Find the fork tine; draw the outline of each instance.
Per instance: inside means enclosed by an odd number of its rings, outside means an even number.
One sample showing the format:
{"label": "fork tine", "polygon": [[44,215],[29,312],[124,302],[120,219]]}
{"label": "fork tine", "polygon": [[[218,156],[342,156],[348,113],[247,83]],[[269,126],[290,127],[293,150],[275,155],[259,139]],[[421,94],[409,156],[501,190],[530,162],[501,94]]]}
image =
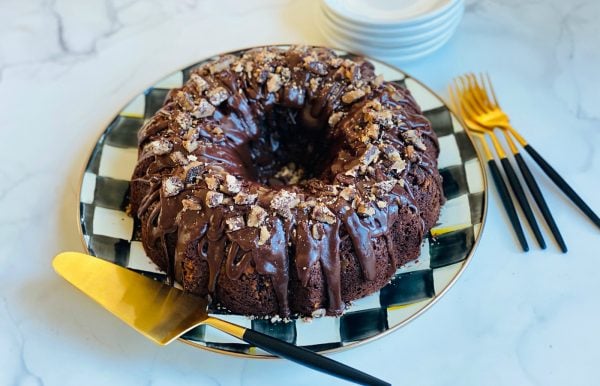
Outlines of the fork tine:
{"label": "fork tine", "polygon": [[453,80],[456,100],[455,101],[456,104],[460,110],[462,115],[466,116],[470,116],[474,114],[473,113],[472,111],[468,106],[467,108],[466,104],[464,100],[463,101],[465,92],[464,91],[459,83],[460,78],[454,78]]}
{"label": "fork tine", "polygon": [[468,74],[471,81],[472,87],[473,98],[477,103],[479,107],[482,114],[486,113],[490,110],[489,103],[487,99],[487,96],[479,83],[475,74]]}
{"label": "fork tine", "polygon": [[476,96],[476,89],[471,77],[469,73],[466,73],[463,77],[464,81],[466,85],[466,92],[471,96]]}
{"label": "fork tine", "polygon": [[469,78],[473,86],[475,92],[480,96],[484,97],[484,95],[482,93],[482,87],[480,83],[477,78],[477,76],[473,73],[468,73],[467,75]]}
{"label": "fork tine", "polygon": [[[489,132],[489,130],[479,124],[471,118],[473,114],[468,104],[462,100],[461,96],[462,97],[456,89],[459,88],[458,81],[453,78],[454,86],[453,88],[451,84],[449,87],[450,97],[452,101],[456,107],[458,115],[467,130],[484,138],[485,134]],[[487,151],[489,152],[489,148]]]}
{"label": "fork tine", "polygon": [[448,88],[449,92],[451,105],[456,111],[460,116],[465,116],[466,114],[463,107],[461,102],[460,101],[458,85],[454,79],[454,83],[455,85],[453,88],[451,84]]}
{"label": "fork tine", "polygon": [[[457,94],[457,91],[450,84],[448,87],[449,99],[449,103],[450,107],[454,110],[457,115],[465,124],[465,128],[466,128],[481,136],[484,131],[481,128],[475,127],[466,124],[465,120],[469,120],[464,110],[464,106],[460,103],[460,99]],[[475,124],[472,121],[471,124]]]}
{"label": "fork tine", "polygon": [[484,113],[488,110],[487,95],[486,97],[485,92],[479,84],[476,77],[472,72],[467,74],[469,80],[474,98],[473,98],[480,108],[480,112]]}
{"label": "fork tine", "polygon": [[487,89],[485,80],[484,79],[482,73],[480,73],[478,78],[474,73],[473,76],[479,86],[480,96],[482,100],[482,103],[486,104],[485,105],[487,110],[493,110],[495,107],[493,102],[490,97],[490,95]]}
{"label": "fork tine", "polygon": [[[487,83],[489,87],[489,91],[492,97],[492,99],[494,103],[494,107],[496,108],[500,108],[491,80],[489,73],[486,72]],[[483,79],[483,73],[481,73],[482,81]]]}
{"label": "fork tine", "polygon": [[459,78],[464,89],[464,94],[467,95],[471,96],[473,93],[473,87],[471,83],[471,81],[467,73]]}
{"label": "fork tine", "polygon": [[465,79],[459,78],[463,86],[463,90],[459,97],[463,107],[467,114],[466,115],[470,117],[474,117],[478,115],[483,113],[473,100],[477,98],[473,97],[472,93],[468,91]]}
{"label": "fork tine", "polygon": [[465,77],[458,77],[458,81],[460,82],[461,87],[459,87],[460,92],[459,97],[462,104],[464,105],[469,104],[469,111],[470,111],[469,115],[473,116],[480,113],[478,106],[474,105],[471,99],[471,93],[469,89],[468,83]]}
{"label": "fork tine", "polygon": [[490,98],[486,85],[483,78],[480,75],[479,79],[476,74],[472,74],[473,77],[478,86],[479,95],[481,99],[482,104],[486,105],[485,106],[486,112],[490,112],[489,111],[494,109],[495,107],[493,102]]}
{"label": "fork tine", "polygon": [[486,86],[486,83],[481,72],[480,74],[479,72],[478,77],[475,73],[474,75],[476,78],[480,87],[482,97],[485,101],[486,105],[490,108],[493,108],[493,102],[490,97],[490,95]]}

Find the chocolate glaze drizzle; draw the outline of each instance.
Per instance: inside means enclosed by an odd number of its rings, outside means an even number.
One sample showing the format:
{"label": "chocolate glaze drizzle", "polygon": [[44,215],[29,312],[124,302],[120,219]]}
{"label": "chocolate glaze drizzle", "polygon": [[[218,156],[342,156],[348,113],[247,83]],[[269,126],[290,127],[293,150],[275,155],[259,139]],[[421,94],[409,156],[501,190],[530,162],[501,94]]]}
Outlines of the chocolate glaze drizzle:
{"label": "chocolate glaze drizzle", "polygon": [[[363,59],[351,60],[340,58],[328,49],[304,47],[284,49],[270,47],[247,51],[238,56],[228,55],[195,69],[191,79],[181,88],[170,93],[163,107],[139,132],[140,155],[132,183],[132,205],[143,226],[144,246],[150,256],[160,256],[159,265],[166,268],[170,280],[185,283],[184,260],[192,254],[207,262],[208,270],[207,293],[214,293],[220,274],[236,281],[251,270],[270,279],[277,299],[279,316],[290,316],[288,293],[292,260],[301,285],[308,286],[310,268],[319,263],[327,285],[327,313],[338,315],[344,311],[340,279],[340,236],[342,229],[350,237],[365,280],[374,280],[377,274],[372,239],[383,237],[392,251],[390,229],[397,220],[400,208],[408,208],[422,223],[421,236],[426,229],[413,192],[413,184],[422,183],[424,173],[435,176],[438,184],[437,163],[438,146],[435,134],[407,90],[376,77],[371,64]],[[285,158],[295,151],[315,159],[312,175],[291,185],[269,183]],[[296,140],[307,146],[299,149],[285,143]]]}

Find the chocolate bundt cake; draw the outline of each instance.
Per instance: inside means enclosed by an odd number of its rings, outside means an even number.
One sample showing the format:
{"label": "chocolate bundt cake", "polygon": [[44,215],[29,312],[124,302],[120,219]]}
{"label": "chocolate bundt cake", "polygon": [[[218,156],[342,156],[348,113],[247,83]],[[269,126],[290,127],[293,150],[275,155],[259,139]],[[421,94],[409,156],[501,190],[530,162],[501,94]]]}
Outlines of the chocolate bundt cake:
{"label": "chocolate bundt cake", "polygon": [[408,90],[375,74],[373,65],[365,59],[338,57],[331,49],[311,47],[264,47],[222,57],[193,69],[188,80],[181,88],[170,91],[162,108],[139,130],[139,158],[131,182],[131,209],[141,223],[141,236],[147,255],[187,292],[210,296],[213,306],[238,314],[287,317],[323,314],[341,315],[347,303],[383,288],[400,266],[418,257],[424,234],[435,224],[444,199],[437,167],[438,145],[436,137]]}

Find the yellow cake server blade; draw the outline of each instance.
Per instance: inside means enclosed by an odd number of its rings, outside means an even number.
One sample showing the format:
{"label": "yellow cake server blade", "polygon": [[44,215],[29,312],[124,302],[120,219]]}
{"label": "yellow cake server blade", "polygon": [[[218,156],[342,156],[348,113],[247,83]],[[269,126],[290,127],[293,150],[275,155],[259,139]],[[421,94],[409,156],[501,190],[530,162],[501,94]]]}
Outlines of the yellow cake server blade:
{"label": "yellow cake server blade", "polygon": [[165,345],[176,339],[186,332],[202,324],[206,324],[279,356],[309,367],[359,384],[378,385],[390,385],[384,381],[311,351],[258,332],[209,316],[207,312],[207,299],[187,293],[96,257],[76,252],[65,252],[56,256],[52,264],[57,273],[131,327],[158,344]]}
{"label": "yellow cake server blade", "polygon": [[[143,276],[133,271],[121,267],[101,259],[80,253],[72,252],[58,254],[53,261],[53,266],[57,273],[124,322],[148,338],[161,345],[166,345],[208,318],[206,299],[186,293],[170,286]],[[241,339],[243,331],[239,334],[232,330],[233,335]]]}

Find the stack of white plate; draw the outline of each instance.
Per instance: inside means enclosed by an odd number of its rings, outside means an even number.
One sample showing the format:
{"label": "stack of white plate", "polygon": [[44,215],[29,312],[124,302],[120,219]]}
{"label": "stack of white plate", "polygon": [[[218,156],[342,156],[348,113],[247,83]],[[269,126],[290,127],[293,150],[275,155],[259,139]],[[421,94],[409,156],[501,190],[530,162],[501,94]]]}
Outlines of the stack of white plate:
{"label": "stack of white plate", "polygon": [[332,46],[360,53],[390,62],[407,62],[426,56],[443,46],[452,36],[461,20],[464,9],[464,0],[318,0],[317,13],[317,25]]}

